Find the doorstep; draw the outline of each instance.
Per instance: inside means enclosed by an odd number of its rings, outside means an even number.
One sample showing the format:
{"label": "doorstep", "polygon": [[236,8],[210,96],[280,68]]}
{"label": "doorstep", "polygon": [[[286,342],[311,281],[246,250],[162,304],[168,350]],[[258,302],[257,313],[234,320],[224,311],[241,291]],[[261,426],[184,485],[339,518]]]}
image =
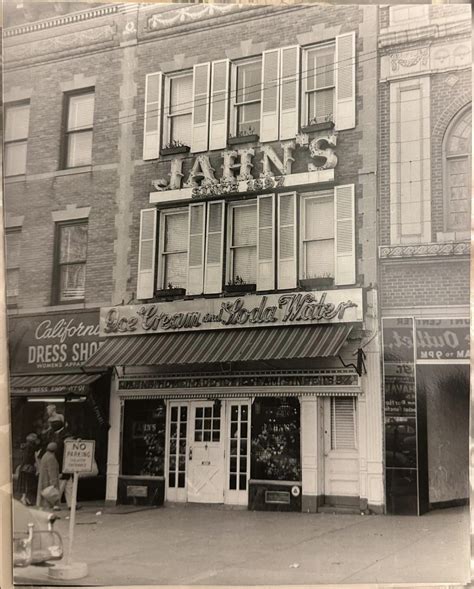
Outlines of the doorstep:
{"label": "doorstep", "polygon": [[318,508],[318,513],[335,514],[346,514],[344,515],[354,514],[361,515],[361,509],[354,506],[338,506],[324,505]]}

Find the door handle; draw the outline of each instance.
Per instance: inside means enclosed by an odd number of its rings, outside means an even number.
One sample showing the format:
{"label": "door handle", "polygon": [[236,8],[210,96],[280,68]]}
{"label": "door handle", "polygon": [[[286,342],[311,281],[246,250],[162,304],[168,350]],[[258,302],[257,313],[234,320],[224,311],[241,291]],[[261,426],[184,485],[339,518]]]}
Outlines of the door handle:
{"label": "door handle", "polygon": [[192,459],[193,450],[192,447],[189,447],[189,460],[193,460]]}

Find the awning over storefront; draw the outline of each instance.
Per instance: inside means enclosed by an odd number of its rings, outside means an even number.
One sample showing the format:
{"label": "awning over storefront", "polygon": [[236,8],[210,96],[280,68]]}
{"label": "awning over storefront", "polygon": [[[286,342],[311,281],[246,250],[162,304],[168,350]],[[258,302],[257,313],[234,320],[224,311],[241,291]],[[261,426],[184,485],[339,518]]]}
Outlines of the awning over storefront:
{"label": "awning over storefront", "polygon": [[90,384],[101,378],[102,374],[82,374],[69,374],[22,376],[15,375],[10,378],[10,390],[12,395],[31,396],[45,394],[68,394],[82,394],[87,393]]}
{"label": "awning over storefront", "polygon": [[349,335],[352,326],[347,324],[293,327],[284,327],[213,331],[193,333],[179,333],[115,337],[109,338],[96,353],[86,362],[86,367],[173,365],[237,362],[256,360],[274,360],[296,358],[311,358],[336,356]]}

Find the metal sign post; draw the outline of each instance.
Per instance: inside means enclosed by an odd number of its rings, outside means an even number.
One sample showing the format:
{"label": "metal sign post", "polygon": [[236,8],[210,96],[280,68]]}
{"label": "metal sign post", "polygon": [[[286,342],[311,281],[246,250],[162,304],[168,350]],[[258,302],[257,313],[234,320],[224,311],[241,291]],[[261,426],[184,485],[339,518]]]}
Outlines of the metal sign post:
{"label": "metal sign post", "polygon": [[73,485],[70,512],[68,548],[65,564],[59,564],[49,569],[49,577],[56,579],[76,579],[85,577],[88,573],[88,568],[86,563],[74,562],[72,559],[72,550],[74,538],[75,524],[77,504],[77,497],[79,473],[89,473],[93,471],[94,458],[95,452],[95,440],[65,440],[64,445],[64,452],[62,473],[73,475]]}

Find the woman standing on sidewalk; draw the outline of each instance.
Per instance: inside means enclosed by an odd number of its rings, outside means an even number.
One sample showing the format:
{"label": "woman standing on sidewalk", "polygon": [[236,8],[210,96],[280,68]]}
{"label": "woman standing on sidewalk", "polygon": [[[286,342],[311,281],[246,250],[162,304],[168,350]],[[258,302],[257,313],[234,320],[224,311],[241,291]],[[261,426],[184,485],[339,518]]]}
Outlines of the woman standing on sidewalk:
{"label": "woman standing on sidewalk", "polygon": [[39,444],[39,438],[34,432],[27,435],[25,444],[22,445],[22,458],[19,470],[19,488],[21,495],[20,501],[26,505],[32,505],[35,501],[37,482],[36,454]]}
{"label": "woman standing on sidewalk", "polygon": [[[59,496],[59,465],[55,453],[57,449],[57,443],[52,442],[47,445],[46,451],[42,457],[40,462],[38,486],[37,501],[37,506],[58,508],[57,503]],[[57,495],[55,502],[49,501],[48,498],[44,496],[46,488],[47,489],[52,487],[57,491],[56,495]]]}

